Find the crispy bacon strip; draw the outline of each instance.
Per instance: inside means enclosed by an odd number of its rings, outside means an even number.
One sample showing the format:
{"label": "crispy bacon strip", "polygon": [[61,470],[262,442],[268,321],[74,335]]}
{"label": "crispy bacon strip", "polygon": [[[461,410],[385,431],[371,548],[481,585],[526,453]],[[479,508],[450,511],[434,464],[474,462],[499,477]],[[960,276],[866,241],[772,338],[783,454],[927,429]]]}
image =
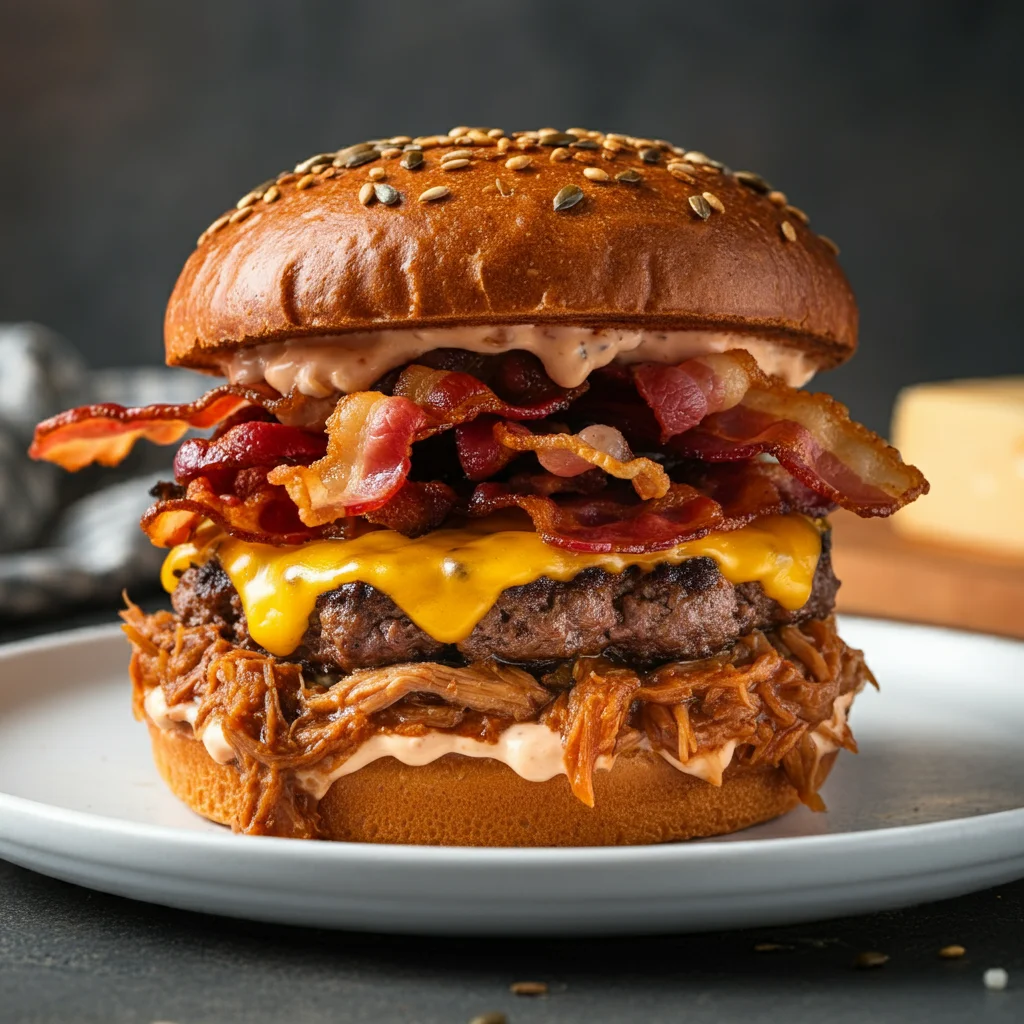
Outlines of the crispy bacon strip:
{"label": "crispy bacon strip", "polygon": [[156,404],[144,407],[126,407],[113,403],[96,404],[68,410],[38,424],[29,453],[32,458],[52,462],[72,472],[94,463],[114,467],[126,458],[136,441],[143,438],[159,445],[173,444],[190,429],[207,429],[223,423],[247,407],[260,406],[285,423],[313,427],[324,420],[324,402],[297,394],[282,396],[268,386],[222,385],[211,390],[193,402],[185,404]]}
{"label": "crispy bacon strip", "polygon": [[283,489],[269,484],[262,469],[238,472],[225,492],[215,489],[209,478],[201,475],[190,481],[183,496],[160,499],[144,513],[140,525],[154,545],[167,548],[187,541],[204,520],[211,520],[234,537],[254,543],[267,543],[281,545],[301,544],[314,539],[345,536],[347,523],[339,523],[317,528],[306,527],[298,518],[297,509]]}
{"label": "crispy bacon strip", "polygon": [[460,465],[467,479],[474,481],[484,480],[493,476],[518,456],[518,452],[501,444],[495,437],[494,428],[500,421],[498,417],[490,414],[484,414],[471,421],[458,425],[455,429],[456,447]]}
{"label": "crispy bacon strip", "polygon": [[483,414],[493,414],[509,420],[536,420],[546,418],[566,408],[586,390],[586,385],[573,389],[552,388],[553,394],[527,405],[514,405],[504,401],[482,381],[467,373],[433,368],[414,364],[403,370],[394,387],[394,395],[410,400],[422,409],[430,426],[429,432],[446,429],[457,424],[468,422]]}
{"label": "crispy bacon strip", "polygon": [[298,508],[301,520],[308,527],[322,526],[345,516],[364,515],[381,508],[398,493],[410,472],[412,443],[485,414],[497,414],[513,419],[539,419],[567,406],[584,389],[558,390],[557,394],[531,405],[517,406],[508,404],[477,378],[465,373],[413,365],[402,371],[390,396],[379,392],[360,392],[342,397],[327,422],[327,455],[308,466],[277,467],[268,474],[268,481],[285,487]]}
{"label": "crispy bacon strip", "polygon": [[640,679],[632,670],[616,667],[604,658],[580,658],[573,665],[574,687],[569,691],[566,720],[563,729],[564,760],[570,786],[575,796],[588,807],[594,807],[593,773],[599,759],[614,754],[617,739],[626,721],[634,695],[640,686]]}
{"label": "crispy bacon strip", "polygon": [[180,483],[186,483],[198,476],[260,466],[270,468],[285,463],[308,463],[324,455],[327,440],[323,434],[274,422],[255,420],[234,425],[214,440],[196,439],[187,440],[179,447],[174,460],[174,477]]}
{"label": "crispy bacon strip", "polygon": [[606,553],[614,551],[636,553],[662,549],[725,527],[719,504],[688,485],[674,484],[664,497],[641,503],[623,495],[565,499],[561,503],[550,497],[513,491],[503,484],[483,483],[475,487],[468,510],[471,516],[484,516],[501,509],[519,507],[528,514],[545,543],[571,550]]}
{"label": "crispy bacon strip", "polygon": [[391,529],[409,537],[416,537],[440,527],[458,503],[458,496],[449,485],[439,481],[417,482],[406,481],[398,491],[379,509],[365,514],[363,518],[371,523]]}
{"label": "crispy bacon strip", "polygon": [[203,429],[214,426],[252,402],[250,398],[228,386],[213,389],[192,403],[173,405],[153,405],[145,407],[126,407],[112,403],[90,405],[66,411],[38,424],[29,453],[32,458],[52,462],[72,472],[93,463],[112,467],[122,462],[140,437],[164,446],[178,440],[191,428]]}
{"label": "crispy bacon strip", "polygon": [[671,446],[682,455],[712,462],[746,460],[763,453],[772,455],[794,476],[811,489],[863,517],[887,516],[928,491],[928,482],[916,467],[904,463],[897,451],[861,424],[850,420],[846,408],[827,395],[802,392],[773,382],[770,388],[751,389],[740,404],[729,410],[709,416],[699,427],[675,438]]}
{"label": "crispy bacon strip", "polygon": [[482,517],[502,508],[520,507],[530,516],[536,530],[547,544],[578,551],[639,553],[660,550],[714,532],[738,529],[759,516],[797,511],[812,515],[824,515],[831,506],[788,477],[777,465],[757,464],[738,467],[709,467],[700,488],[673,482],[664,496],[644,501],[611,486],[590,495],[564,496],[543,486],[543,477],[532,487],[527,479],[519,479],[515,484],[482,483],[476,486],[469,504],[469,515]]}
{"label": "crispy bacon strip", "polygon": [[321,526],[346,516],[361,515],[378,509],[397,493],[408,475],[412,443],[429,422],[422,410],[409,399],[375,392],[358,392],[341,398],[327,422],[327,455],[308,466],[279,466],[268,474],[268,482],[283,486],[297,507],[303,524],[310,527]]}
{"label": "crispy bacon strip", "polygon": [[646,363],[635,364],[632,369],[634,382],[638,391],[653,412],[661,428],[663,442],[696,426],[710,413],[730,408],[737,404],[754,384],[766,379],[753,357],[743,350],[733,350],[726,353],[705,355],[688,360],[678,365]]}
{"label": "crispy bacon strip", "polygon": [[634,366],[633,375],[638,391],[650,407],[662,430],[662,440],[680,455],[712,462],[746,460],[762,454],[771,455],[807,486],[836,503],[862,516],[888,516],[929,489],[921,472],[903,462],[897,451],[862,425],[850,419],[847,409],[829,396],[801,391],[763,373],[749,354],[738,350],[714,356],[703,356],[673,367],[650,363]]}
{"label": "crispy bacon strip", "polygon": [[493,428],[495,438],[503,446],[517,452],[531,451],[539,454],[552,451],[567,452],[617,478],[632,481],[637,494],[643,499],[662,498],[667,494],[671,483],[667,474],[661,466],[648,458],[632,458],[625,462],[589,444],[577,434],[550,434],[534,435],[527,428],[517,424],[509,424],[498,422]]}

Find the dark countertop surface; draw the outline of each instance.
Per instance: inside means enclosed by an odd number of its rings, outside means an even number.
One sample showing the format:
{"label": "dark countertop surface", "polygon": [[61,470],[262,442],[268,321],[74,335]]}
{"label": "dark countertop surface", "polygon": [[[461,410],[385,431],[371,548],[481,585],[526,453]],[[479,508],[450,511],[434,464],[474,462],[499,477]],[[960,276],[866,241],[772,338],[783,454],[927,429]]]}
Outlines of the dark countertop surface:
{"label": "dark countertop surface", "polygon": [[[228,1022],[405,1022],[459,1024],[491,1011],[504,1011],[510,1023],[628,1021],[704,1024],[777,1022],[1002,1021],[1024,1021],[1024,882],[926,906],[817,924],[719,934],[602,939],[425,939],[320,931],[247,923],[156,907],[86,890],[0,862],[0,1021],[209,1024]],[[110,620],[109,610],[49,622],[0,626],[0,642],[47,631]],[[1006,991],[986,991],[981,975],[989,967],[1004,967],[1011,977]],[[539,997],[513,996],[508,986],[522,980],[547,982],[549,994]],[[886,953],[890,961],[873,969],[854,969],[854,957],[867,950]],[[943,960],[937,950],[953,942],[967,948],[961,959]],[[783,947],[758,952],[764,942]]]}

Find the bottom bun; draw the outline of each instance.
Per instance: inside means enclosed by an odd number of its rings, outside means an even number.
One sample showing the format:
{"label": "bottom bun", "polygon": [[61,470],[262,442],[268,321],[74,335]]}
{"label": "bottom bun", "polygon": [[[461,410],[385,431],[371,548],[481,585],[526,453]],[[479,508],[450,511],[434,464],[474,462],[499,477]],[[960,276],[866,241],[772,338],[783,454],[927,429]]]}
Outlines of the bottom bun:
{"label": "bottom bun", "polygon": [[[588,808],[573,796],[565,775],[541,783],[527,781],[499,761],[450,754],[423,766],[409,767],[388,756],[336,780],[319,804],[321,838],[340,841],[457,846],[593,846],[650,844],[730,833],[777,817],[796,807],[800,798],[781,767],[730,765],[719,788],[677,770],[655,753],[634,750],[618,757],[611,771],[597,771],[594,776],[595,808]],[[200,742],[183,733],[149,727],[157,769],[175,795],[196,812],[217,823],[231,824],[242,802],[243,788],[236,767],[215,762]],[[833,751],[821,759],[816,780],[819,785],[829,773],[836,756]]]}

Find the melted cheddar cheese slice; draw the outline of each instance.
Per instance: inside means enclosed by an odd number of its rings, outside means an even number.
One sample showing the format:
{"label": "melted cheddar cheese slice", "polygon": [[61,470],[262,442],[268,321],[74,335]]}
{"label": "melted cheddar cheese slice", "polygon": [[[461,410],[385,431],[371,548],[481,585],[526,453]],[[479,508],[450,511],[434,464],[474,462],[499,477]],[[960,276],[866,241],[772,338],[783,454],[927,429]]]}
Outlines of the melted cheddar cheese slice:
{"label": "melted cheddar cheese slice", "polygon": [[807,603],[821,549],[820,531],[811,519],[798,515],[764,517],[741,529],[689,541],[665,550],[644,554],[590,554],[547,546],[533,530],[487,530],[479,525],[458,529],[442,529],[412,540],[390,530],[375,531],[351,540],[316,541],[292,548],[242,542],[217,533],[172,549],[163,565],[162,582],[172,592],[182,571],[215,553],[239,595],[252,639],[274,656],[286,657],[299,645],[318,597],[344,584],[359,581],[385,592],[415,624],[440,643],[456,643],[466,638],[494,604],[502,590],[546,577],[566,582],[588,567],[597,567],[616,574],[633,565],[650,571],[660,564],[677,564],[695,557],[711,557],[730,583],[759,582],[767,595],[791,611]]}

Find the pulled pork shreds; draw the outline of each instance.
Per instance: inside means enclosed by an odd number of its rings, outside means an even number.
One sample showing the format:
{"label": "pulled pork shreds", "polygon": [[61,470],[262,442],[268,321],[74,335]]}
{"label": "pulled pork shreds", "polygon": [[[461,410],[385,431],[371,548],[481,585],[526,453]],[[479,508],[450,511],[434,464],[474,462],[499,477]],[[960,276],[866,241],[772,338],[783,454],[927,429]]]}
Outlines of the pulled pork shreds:
{"label": "pulled pork shreds", "polygon": [[[583,804],[594,806],[593,773],[600,759],[647,744],[684,762],[735,741],[736,763],[781,765],[803,802],[815,809],[824,809],[817,791],[824,770],[812,730],[831,720],[836,699],[874,681],[860,654],[838,638],[833,618],[783,628],[775,634],[751,633],[722,655],[701,661],[671,663],[642,674],[600,658],[581,658],[538,681],[523,669],[492,662],[456,667],[422,662],[355,672],[328,686],[307,682],[301,666],[232,645],[213,625],[186,627],[169,611],[146,615],[132,603],[122,615],[133,650],[131,669],[134,715],[144,720],[144,698],[153,687],[161,686],[168,705],[197,702],[196,735],[212,720],[218,720],[236,756],[245,795],[232,826],[246,833],[312,838],[318,835],[317,800],[296,783],[296,773],[333,771],[372,736],[383,731],[422,736],[428,729],[446,730],[492,742],[513,722],[541,721],[561,734],[569,785]],[[855,752],[857,748],[845,722],[825,737]]]}
{"label": "pulled pork shreds", "polygon": [[640,684],[639,676],[631,670],[616,666],[604,658],[578,658],[572,669],[574,686],[559,698],[565,700],[565,714],[549,717],[548,724],[557,723],[563,738],[564,754],[570,786],[575,796],[588,807],[594,807],[593,773],[599,759],[615,754],[617,741],[629,714],[631,705]]}

